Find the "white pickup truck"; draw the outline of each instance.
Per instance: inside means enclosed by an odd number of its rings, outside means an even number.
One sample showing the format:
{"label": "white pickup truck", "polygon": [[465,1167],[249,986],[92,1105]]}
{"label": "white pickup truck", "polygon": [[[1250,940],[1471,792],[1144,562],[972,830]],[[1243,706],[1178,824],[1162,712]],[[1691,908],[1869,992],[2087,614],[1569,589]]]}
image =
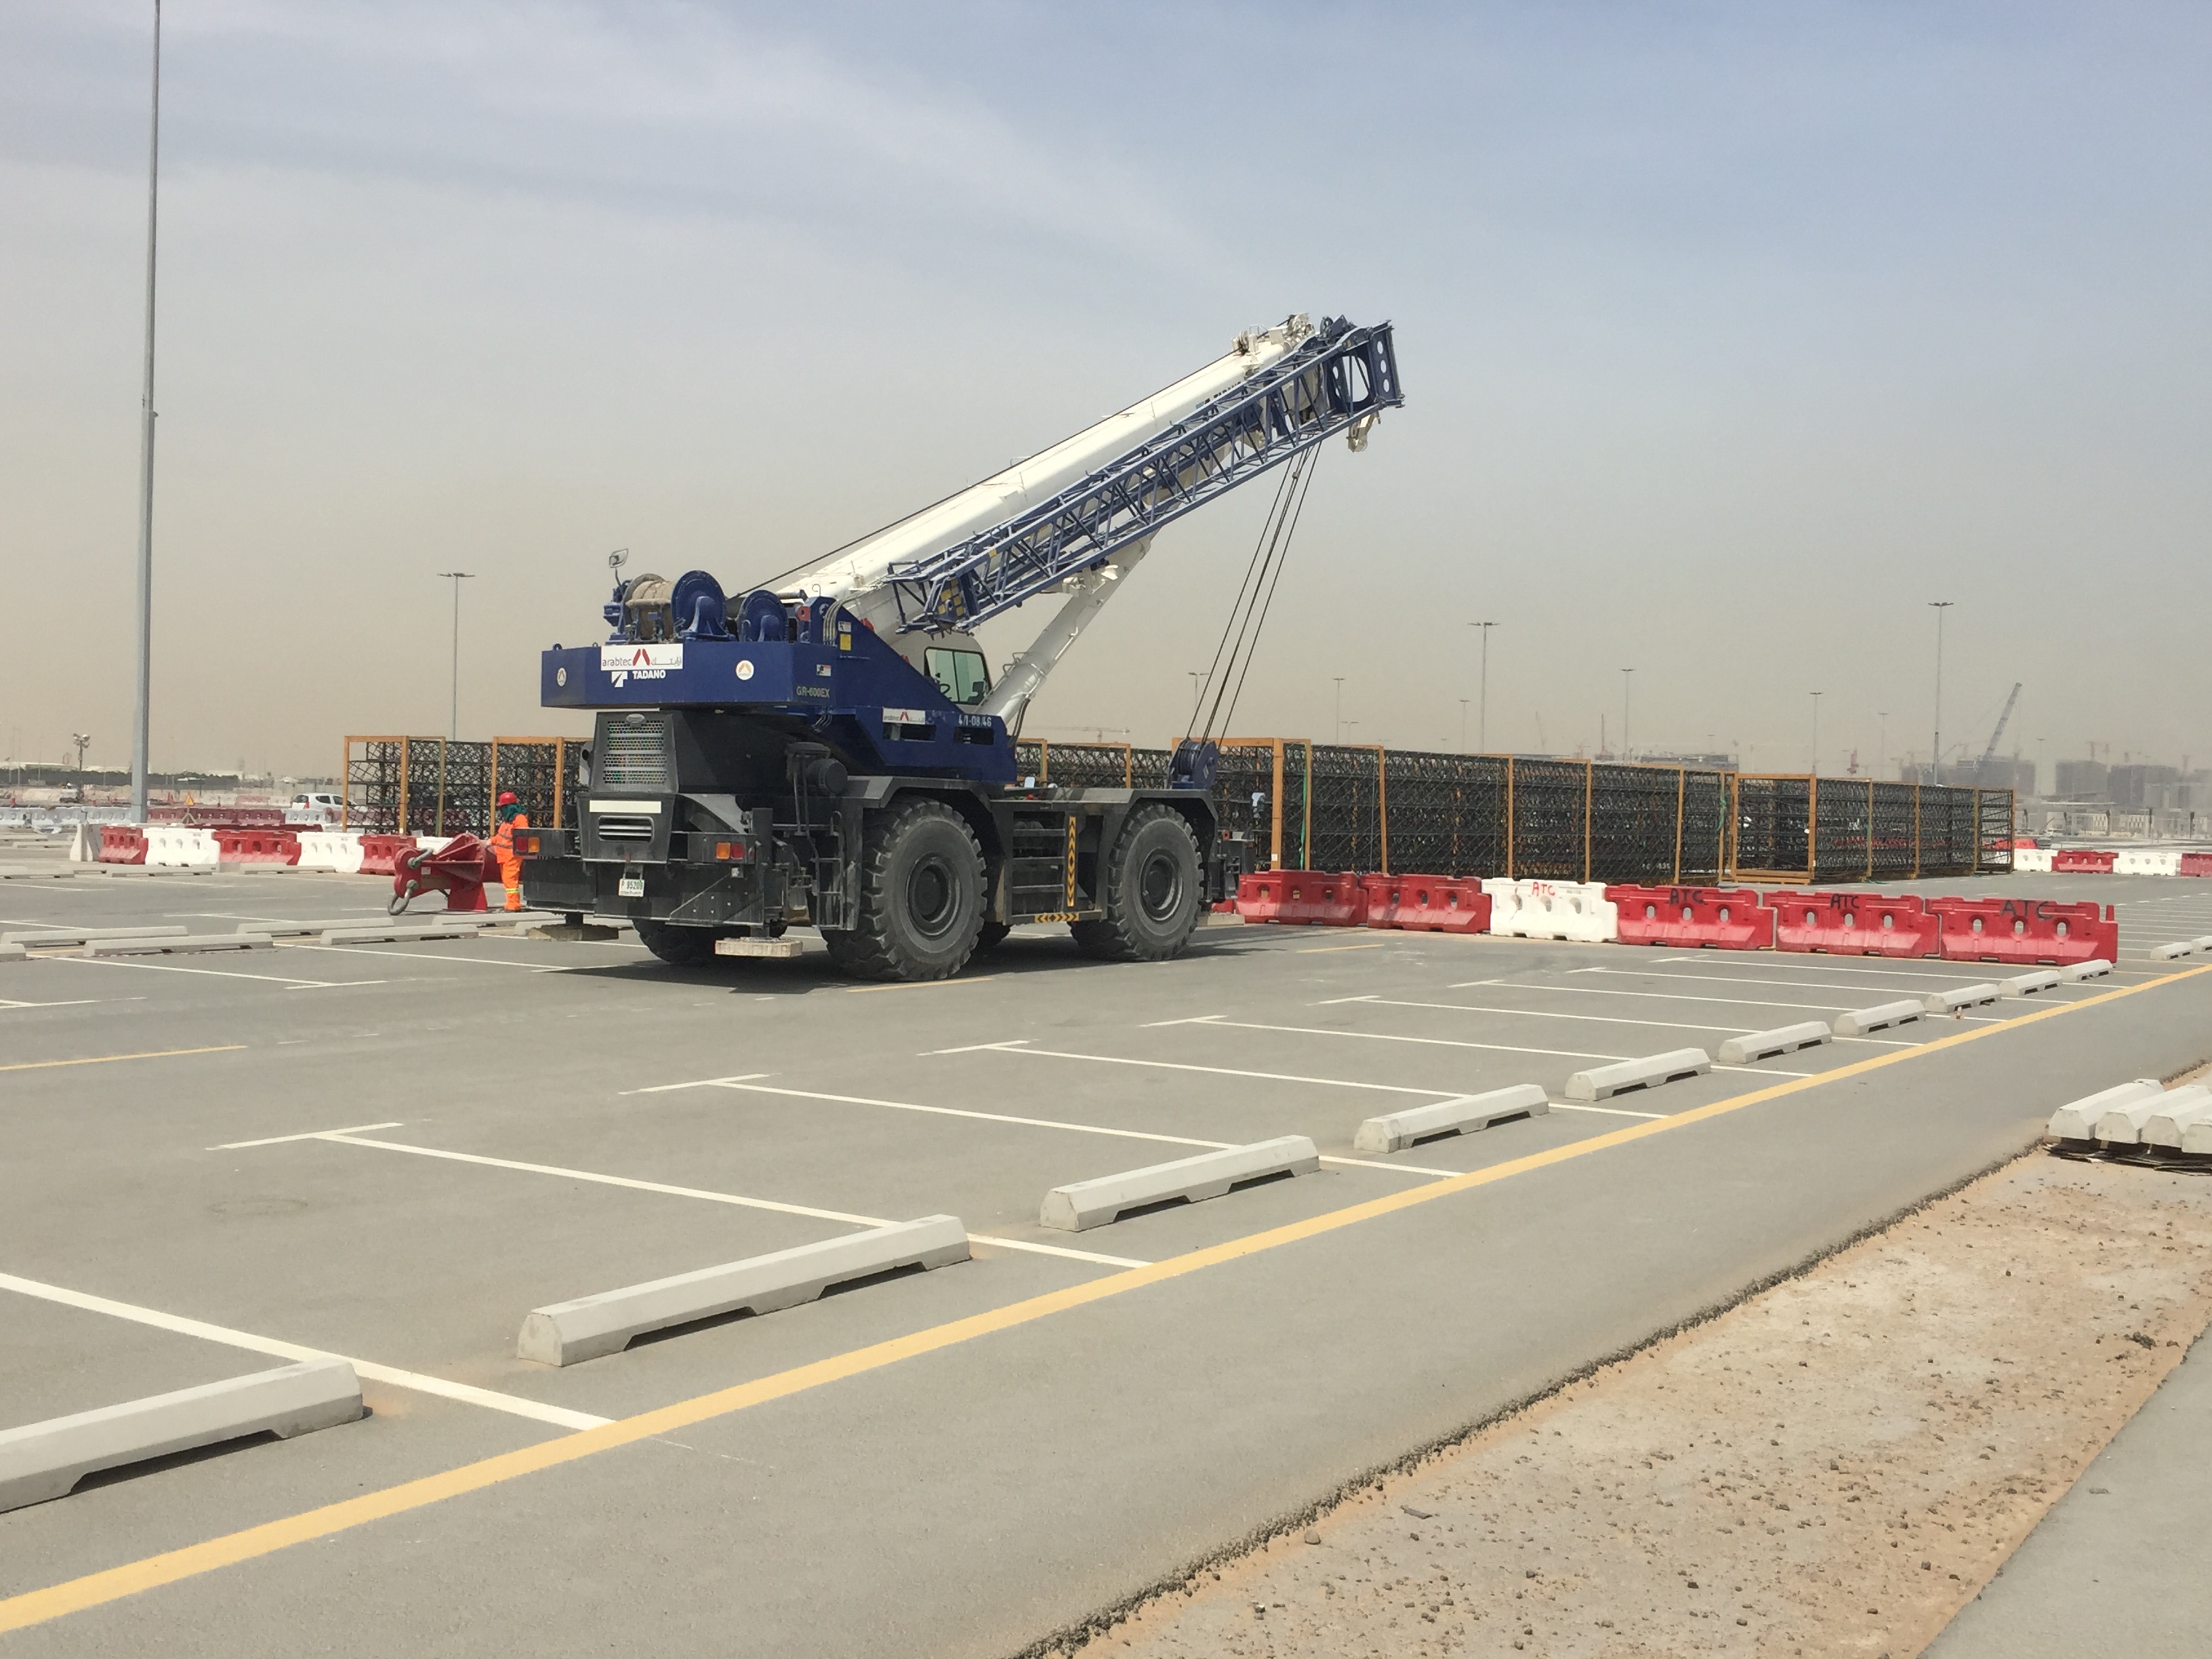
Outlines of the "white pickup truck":
{"label": "white pickup truck", "polygon": [[295,796],[286,810],[284,819],[285,823],[332,829],[337,828],[343,818],[343,802],[335,793],[301,793]]}

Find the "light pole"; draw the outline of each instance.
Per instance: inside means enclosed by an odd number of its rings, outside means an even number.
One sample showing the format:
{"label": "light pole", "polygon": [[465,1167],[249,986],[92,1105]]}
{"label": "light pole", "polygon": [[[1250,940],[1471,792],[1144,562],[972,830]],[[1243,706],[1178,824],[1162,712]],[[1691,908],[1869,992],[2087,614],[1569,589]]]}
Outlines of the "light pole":
{"label": "light pole", "polygon": [[1954,605],[1954,601],[1929,602],[1929,607],[1937,610],[1934,719],[1929,783],[1941,786],[1941,702],[1944,611]]}
{"label": "light pole", "polygon": [[1467,750],[1467,730],[1469,700],[1462,697],[1459,702],[1462,711],[1462,718],[1460,728],[1459,749],[1462,753],[1465,753]]}
{"label": "light pole", "polygon": [[1488,631],[1497,624],[1492,621],[1472,622],[1468,625],[1480,630],[1479,636],[1481,641],[1479,720],[1477,752],[1488,753],[1486,736],[1486,670]]}
{"label": "light pole", "polygon": [[454,570],[438,574],[442,578],[449,578],[453,581],[453,599],[452,686],[449,739],[458,742],[458,685],[459,581],[472,578],[477,574]]}
{"label": "light pole", "polygon": [[71,739],[76,750],[75,783],[79,799],[82,800],[84,754],[91,740],[89,734],[73,733]]}
{"label": "light pole", "polygon": [[1825,694],[1820,691],[1814,691],[1809,694],[1812,700],[1812,744],[1810,775],[1816,778],[1818,775],[1820,698]]}
{"label": "light pole", "polygon": [[137,569],[137,690],[132,743],[131,818],[144,823],[148,808],[150,688],[150,616],[152,575],[152,516],[155,413],[154,406],[160,51],[160,0],[155,0],[151,111],[149,120],[149,183],[142,405],[141,500]]}
{"label": "light pole", "polygon": [[1210,678],[1210,671],[1188,671],[1194,682],[1194,708],[1192,719],[1194,724],[1202,704],[1206,684]]}
{"label": "light pole", "polygon": [[1622,732],[1620,759],[1625,763],[1629,760],[1631,754],[1629,740],[1632,676],[1636,670],[1632,667],[1621,669],[1624,678]]}
{"label": "light pole", "polygon": [[1334,741],[1339,746],[1342,745],[1344,724],[1341,714],[1341,689],[1345,677],[1334,677],[1335,690],[1334,720]]}

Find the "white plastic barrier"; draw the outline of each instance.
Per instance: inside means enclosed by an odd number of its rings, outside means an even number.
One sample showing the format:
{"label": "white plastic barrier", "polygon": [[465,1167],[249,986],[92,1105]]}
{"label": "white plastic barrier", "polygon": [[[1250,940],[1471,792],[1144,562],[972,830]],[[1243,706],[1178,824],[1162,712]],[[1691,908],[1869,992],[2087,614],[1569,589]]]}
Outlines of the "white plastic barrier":
{"label": "white plastic barrier", "polygon": [[298,868],[329,869],[342,873],[360,873],[363,855],[361,834],[353,832],[303,831],[297,837],[301,850]]}
{"label": "white plastic barrier", "polygon": [[1510,878],[1493,878],[1481,880],[1481,890],[1492,902],[1488,931],[1494,935],[1510,936],[1513,932],[1519,908],[1518,883]]}
{"label": "white plastic barrier", "polygon": [[2012,853],[2012,869],[2014,873],[2050,873],[2052,868],[2052,849],[2039,848],[2015,848]]}
{"label": "white plastic barrier", "polygon": [[1604,897],[1604,884],[1532,880],[1506,881],[1494,878],[1483,882],[1484,890],[1492,897],[1492,933],[1504,936],[1589,942],[1618,942],[1618,905]]}
{"label": "white plastic barrier", "polygon": [[149,825],[144,832],[148,842],[147,865],[182,867],[211,866],[218,862],[218,847],[211,830],[176,825]]}
{"label": "white plastic barrier", "polygon": [[2117,874],[2146,876],[2179,876],[2181,854],[2178,849],[2123,849],[2117,853],[2113,872]]}

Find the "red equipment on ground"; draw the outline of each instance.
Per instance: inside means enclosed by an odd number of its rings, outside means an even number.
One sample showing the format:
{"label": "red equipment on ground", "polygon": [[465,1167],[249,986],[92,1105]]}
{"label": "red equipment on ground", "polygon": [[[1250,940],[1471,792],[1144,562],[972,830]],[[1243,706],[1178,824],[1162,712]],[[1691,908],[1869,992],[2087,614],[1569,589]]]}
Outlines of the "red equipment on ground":
{"label": "red equipment on ground", "polygon": [[463,833],[436,851],[416,848],[399,854],[394,864],[393,897],[388,906],[389,914],[400,915],[416,896],[432,891],[445,892],[448,912],[481,912],[487,908],[483,886],[499,881],[498,862],[489,847],[472,835]]}
{"label": "red equipment on ground", "polygon": [[256,863],[297,866],[301,850],[295,832],[263,828],[222,828],[210,831],[216,843],[219,863]]}
{"label": "red equipment on ground", "polygon": [[2054,872],[2079,872],[2112,873],[2118,854],[2115,851],[2081,848],[2063,848],[2054,850],[2051,867]]}
{"label": "red equipment on ground", "polygon": [[1777,915],[1776,948],[1784,951],[1875,955],[1898,957],[1925,957],[1941,955],[1941,918],[1928,913],[1923,898],[1917,895],[1891,896],[1875,893],[1806,890],[1770,894],[1768,901]]}
{"label": "red equipment on ground", "polygon": [[1370,875],[1363,878],[1364,922],[1368,927],[1468,933],[1487,933],[1492,902],[1478,879],[1414,874],[1411,875]]}
{"label": "red equipment on ground", "polygon": [[362,854],[361,874],[390,875],[396,872],[396,861],[403,854],[415,849],[418,843],[413,836],[363,834],[361,838]]}
{"label": "red equipment on ground", "polygon": [[2212,876],[2212,853],[2200,853],[2185,852],[2181,855],[2178,874],[2184,876],[2200,877]]}
{"label": "red equipment on ground", "polygon": [[1604,897],[1618,908],[1618,939],[1626,944],[1746,950],[1774,949],[1776,917],[1756,890],[1678,886],[1647,887],[1632,884],[1607,884]]}
{"label": "red equipment on ground", "polygon": [[1941,920],[1941,954],[1945,959],[2061,966],[2097,958],[2118,962],[2118,929],[2113,908],[2088,902],[2072,903],[2019,899],[1943,897],[1928,901],[1928,909]]}
{"label": "red equipment on ground", "polygon": [[1276,870],[1243,876],[1239,882],[1237,911],[1249,922],[1272,921],[1288,925],[1359,926],[1365,920],[1365,892],[1357,874],[1288,870]]}

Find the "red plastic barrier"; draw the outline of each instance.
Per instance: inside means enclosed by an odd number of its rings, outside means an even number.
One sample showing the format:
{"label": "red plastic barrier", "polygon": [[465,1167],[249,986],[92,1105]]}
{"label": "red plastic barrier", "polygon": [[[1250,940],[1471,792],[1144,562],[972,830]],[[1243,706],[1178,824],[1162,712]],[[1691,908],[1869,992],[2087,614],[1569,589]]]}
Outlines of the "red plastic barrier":
{"label": "red plastic barrier", "polygon": [[96,861],[100,863],[143,865],[146,860],[149,843],[142,828],[131,825],[103,825],[100,827],[100,844]]}
{"label": "red plastic barrier", "polygon": [[500,881],[498,860],[489,847],[471,834],[463,833],[435,852],[417,848],[400,852],[394,865],[392,915],[401,913],[413,897],[427,892],[445,892],[448,912],[482,912],[488,908],[483,891],[484,884]]}
{"label": "red plastic barrier", "polygon": [[1413,874],[1410,875],[1370,875],[1362,878],[1364,901],[1364,925],[1370,927],[1468,933],[1487,933],[1492,902],[1478,879]]}
{"label": "red plastic barrier", "polygon": [[216,843],[219,863],[249,863],[297,866],[301,855],[295,833],[264,828],[237,829],[225,828],[210,831]]}
{"label": "red plastic barrier", "polygon": [[1279,869],[1240,878],[1237,909],[1249,922],[1272,921],[1288,925],[1359,926],[1365,921],[1365,893],[1356,874]]}
{"label": "red plastic barrier", "polygon": [[416,837],[410,836],[363,834],[362,840],[363,855],[361,874],[391,875],[396,873],[396,860],[403,854],[413,851],[418,844]]}
{"label": "red plastic barrier", "polygon": [[1776,945],[1778,951],[1873,955],[1897,957],[1929,957],[1941,955],[1941,918],[1928,913],[1923,898],[1916,895],[1892,896],[1867,892],[1794,890],[1767,895],[1777,917]]}
{"label": "red plastic barrier", "polygon": [[2112,851],[2081,848],[2067,848],[2054,850],[2052,863],[2053,872],[2081,872],[2110,873],[2113,872],[2117,853]]}
{"label": "red plastic barrier", "polygon": [[2184,876],[2212,876],[2212,853],[2184,853],[2180,857],[2179,874]]}
{"label": "red plastic barrier", "polygon": [[2089,902],[2072,903],[2019,899],[1943,897],[1929,901],[1927,908],[1942,921],[1942,955],[1946,960],[1987,961],[2002,963],[2064,965],[2095,958],[2118,960],[2118,929],[2113,909]]}
{"label": "red plastic barrier", "polygon": [[1762,906],[1762,896],[1754,890],[1680,886],[1661,887],[1616,884],[1606,886],[1604,898],[1618,906],[1618,938],[1621,943],[1738,950],[1773,949],[1776,940],[1774,912]]}

